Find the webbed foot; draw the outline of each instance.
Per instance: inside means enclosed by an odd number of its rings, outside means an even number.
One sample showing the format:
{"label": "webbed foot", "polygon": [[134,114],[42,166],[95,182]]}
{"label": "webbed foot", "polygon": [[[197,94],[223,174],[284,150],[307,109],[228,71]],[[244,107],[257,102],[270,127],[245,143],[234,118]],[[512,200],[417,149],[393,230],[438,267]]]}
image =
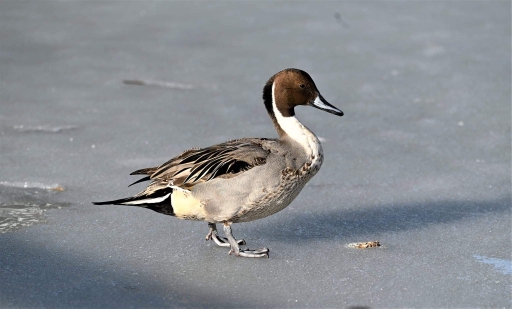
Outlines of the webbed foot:
{"label": "webbed foot", "polygon": [[240,248],[238,252],[235,252],[232,248],[229,252],[230,256],[233,252],[235,256],[248,257],[255,258],[264,257],[269,258],[269,249],[267,248],[261,248],[263,249],[250,250],[252,249],[240,250]]}
{"label": "webbed foot", "polygon": [[228,242],[231,248],[228,254],[234,253],[235,256],[246,257],[256,258],[263,257],[269,258],[269,249],[265,248],[254,250],[247,249],[243,250],[239,249],[238,243],[232,234],[231,223],[229,222],[224,222],[224,232],[226,236]]}

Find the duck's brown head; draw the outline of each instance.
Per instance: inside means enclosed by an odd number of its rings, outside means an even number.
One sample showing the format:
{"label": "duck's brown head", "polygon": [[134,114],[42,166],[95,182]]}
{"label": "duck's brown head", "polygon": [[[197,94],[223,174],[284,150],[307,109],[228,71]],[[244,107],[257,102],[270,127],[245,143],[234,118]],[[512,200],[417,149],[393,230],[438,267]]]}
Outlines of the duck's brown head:
{"label": "duck's brown head", "polygon": [[315,107],[322,110],[339,116],[343,116],[343,112],[329,103],[323,98],[309,74],[304,71],[298,69],[288,68],[277,73],[268,80],[263,90],[263,99],[267,110],[281,136],[280,128],[276,118],[278,111],[281,117],[291,117],[295,116],[294,107],[302,105]]}

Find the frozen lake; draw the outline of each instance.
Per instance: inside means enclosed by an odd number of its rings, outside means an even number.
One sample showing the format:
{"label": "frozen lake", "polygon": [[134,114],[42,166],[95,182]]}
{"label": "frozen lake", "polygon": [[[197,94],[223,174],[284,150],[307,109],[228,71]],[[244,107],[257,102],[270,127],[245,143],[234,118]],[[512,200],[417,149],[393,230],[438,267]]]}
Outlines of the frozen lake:
{"label": "frozen lake", "polygon": [[[511,307],[511,1],[331,2],[26,1],[2,0],[0,10],[0,308],[47,307],[121,307],[247,307]],[[239,137],[277,137],[261,101],[261,89],[269,77],[288,66],[308,71],[326,99],[346,113],[340,118],[309,108],[297,108],[297,117],[322,139],[325,159],[323,167],[288,208],[266,219],[234,226],[235,236],[244,238],[251,248],[270,247],[270,259],[246,259],[227,256],[227,250],[205,240],[207,223],[183,221],[140,208],[117,206],[94,206],[90,202],[125,197],[139,192],[144,186],[125,187],[136,180],[129,172],[157,165],[191,147],[203,147]],[[380,248],[352,249],[350,242],[380,241]]]}

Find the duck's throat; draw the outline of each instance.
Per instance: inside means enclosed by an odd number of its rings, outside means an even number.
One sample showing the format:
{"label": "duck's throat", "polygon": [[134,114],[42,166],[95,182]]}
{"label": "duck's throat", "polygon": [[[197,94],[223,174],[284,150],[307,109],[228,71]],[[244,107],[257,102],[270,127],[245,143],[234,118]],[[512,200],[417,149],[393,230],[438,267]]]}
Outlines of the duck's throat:
{"label": "duck's throat", "polygon": [[291,139],[302,147],[307,155],[309,155],[313,158],[316,159],[322,156],[322,147],[319,140],[314,133],[305,126],[294,116],[284,116],[279,110],[276,105],[274,91],[274,84],[272,87],[272,107],[275,119],[278,125],[283,132],[285,134]]}

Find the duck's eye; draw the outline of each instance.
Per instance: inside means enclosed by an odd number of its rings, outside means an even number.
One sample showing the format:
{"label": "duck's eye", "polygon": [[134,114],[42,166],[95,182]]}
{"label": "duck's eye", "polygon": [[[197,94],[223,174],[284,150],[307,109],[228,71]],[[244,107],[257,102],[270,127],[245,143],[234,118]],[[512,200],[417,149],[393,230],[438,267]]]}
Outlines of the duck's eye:
{"label": "duck's eye", "polygon": [[305,88],[305,85],[304,84],[300,84],[299,88],[300,87],[301,88]]}

